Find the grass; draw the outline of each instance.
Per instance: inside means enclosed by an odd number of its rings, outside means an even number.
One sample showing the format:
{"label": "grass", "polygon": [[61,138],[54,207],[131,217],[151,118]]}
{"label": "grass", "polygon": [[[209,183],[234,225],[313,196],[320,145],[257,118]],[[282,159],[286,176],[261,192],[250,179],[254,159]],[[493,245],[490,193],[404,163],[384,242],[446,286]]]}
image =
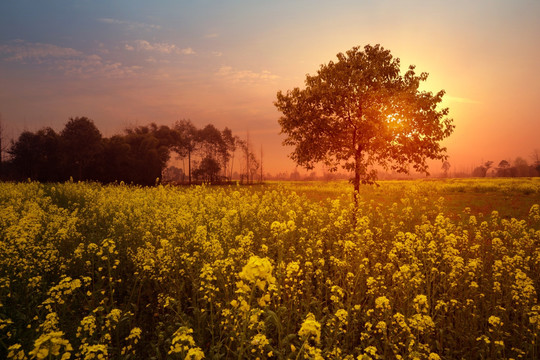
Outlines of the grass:
{"label": "grass", "polygon": [[[447,179],[425,180],[402,180],[380,181],[378,186],[363,185],[360,190],[360,199],[368,203],[373,201],[382,205],[389,205],[400,202],[404,198],[421,196],[436,200],[440,197],[444,198],[445,211],[448,216],[453,218],[462,213],[465,208],[469,208],[472,214],[479,215],[488,215],[497,210],[501,218],[525,218],[532,205],[540,203],[540,178],[525,178],[515,179],[501,178],[483,179]],[[307,199],[315,201],[324,201],[328,199],[336,199],[344,195],[352,197],[353,186],[346,181],[300,181],[296,182],[270,182],[258,188],[284,187],[306,197]]]}

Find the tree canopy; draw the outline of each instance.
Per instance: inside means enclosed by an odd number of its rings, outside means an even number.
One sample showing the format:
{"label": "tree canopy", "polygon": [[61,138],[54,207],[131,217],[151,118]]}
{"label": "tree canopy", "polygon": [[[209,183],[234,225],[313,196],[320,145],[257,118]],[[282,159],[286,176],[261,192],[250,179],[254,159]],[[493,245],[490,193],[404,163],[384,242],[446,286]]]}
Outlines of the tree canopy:
{"label": "tree canopy", "polygon": [[427,159],[447,160],[446,149],[438,143],[453,132],[452,119],[448,118],[448,108],[437,109],[445,92],[441,90],[437,94],[419,89],[421,83],[427,79],[428,73],[415,74],[415,66],[411,65],[405,73],[401,75],[399,58],[394,58],[389,51],[378,45],[368,45],[363,48],[355,47],[345,53],[337,54],[337,61],[321,65],[316,75],[306,75],[305,89],[295,88],[284,93],[279,91],[274,104],[282,114],[279,120],[282,133],[287,135],[283,145],[295,146],[290,158],[308,169],[312,169],[316,163],[322,162],[331,170],[335,171],[340,166],[356,175],[353,180],[356,191],[361,183],[373,184],[377,178],[376,165],[401,173],[409,173],[411,165],[414,170],[428,174]]}
{"label": "tree canopy", "polygon": [[193,175],[197,181],[219,182],[227,179],[227,167],[233,156],[239,139],[227,128],[221,131],[211,124],[199,129],[188,120],[178,121],[173,128],[163,125],[152,124],[124,129],[124,133],[104,139],[92,120],[85,117],[70,118],[61,132],[57,134],[52,128],[45,128],[35,132],[25,131],[13,142],[9,151],[11,158],[2,174],[2,178],[18,180],[29,178],[45,182],[52,181],[64,181],[69,179],[108,182],[120,181],[143,185],[154,185],[157,179],[162,177],[172,152],[181,158],[187,157],[189,162],[189,183],[191,183],[191,158],[195,155]]}

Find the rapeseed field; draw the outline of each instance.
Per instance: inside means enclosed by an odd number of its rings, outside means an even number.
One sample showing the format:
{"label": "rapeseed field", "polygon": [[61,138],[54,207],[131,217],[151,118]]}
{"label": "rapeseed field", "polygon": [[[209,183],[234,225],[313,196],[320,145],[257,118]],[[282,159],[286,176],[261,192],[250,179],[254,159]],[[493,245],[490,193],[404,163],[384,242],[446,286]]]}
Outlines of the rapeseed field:
{"label": "rapeseed field", "polygon": [[[540,281],[540,181],[534,180],[497,180],[381,182],[381,187],[365,187],[356,208],[348,183],[271,184],[255,187],[172,187],[168,186],[142,187],[88,183],[41,184],[36,182],[0,184],[0,358],[17,359],[461,359],[539,359],[540,307],[538,296]],[[465,202],[478,194],[501,201],[477,207],[477,202]],[[521,205],[515,216],[509,214],[517,197]],[[489,207],[500,203],[501,209]]]}

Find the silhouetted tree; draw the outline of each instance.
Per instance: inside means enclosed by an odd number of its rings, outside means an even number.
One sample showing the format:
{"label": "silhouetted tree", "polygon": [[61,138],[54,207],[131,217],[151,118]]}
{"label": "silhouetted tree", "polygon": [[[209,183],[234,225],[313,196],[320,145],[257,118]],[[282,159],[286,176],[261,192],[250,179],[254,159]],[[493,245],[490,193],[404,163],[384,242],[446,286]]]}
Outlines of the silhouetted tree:
{"label": "silhouetted tree", "polygon": [[[232,170],[234,163],[234,154],[236,150],[237,146],[238,137],[233,135],[231,130],[226,127],[222,132],[222,138],[226,148],[226,155],[223,160],[223,168],[225,176],[226,177],[232,178]],[[227,168],[229,161],[231,162],[230,170],[230,174],[228,177]]]}
{"label": "silhouetted tree", "polygon": [[249,133],[247,133],[245,140],[237,140],[237,144],[240,148],[244,157],[245,171],[242,177],[245,177],[246,183],[252,183],[255,176],[260,165],[256,158],[254,153],[251,150],[251,145],[249,139]]}
{"label": "silhouetted tree", "polygon": [[540,149],[536,149],[534,150],[533,150],[530,156],[533,162],[532,165],[536,172],[535,176],[540,176]]}
{"label": "silhouetted tree", "polygon": [[184,158],[187,157],[188,159],[188,177],[190,185],[192,181],[191,161],[192,155],[197,148],[198,142],[198,132],[196,128],[190,120],[183,119],[179,121],[174,125],[174,129],[178,135],[176,144],[173,145],[173,150],[180,155],[179,156]]}
{"label": "silhouetted tree", "polygon": [[184,174],[183,170],[174,166],[168,166],[162,173],[162,177],[164,182],[173,182],[177,183],[182,181]]}
{"label": "silhouetted tree", "polygon": [[60,138],[52,128],[45,128],[35,133],[24,131],[19,137],[17,141],[13,143],[9,152],[12,158],[11,162],[17,178],[21,179],[26,178],[30,178],[39,181],[56,181],[60,180],[60,170],[59,166],[60,150]]}
{"label": "silhouetted tree", "polygon": [[235,138],[228,129],[222,132],[218,130],[212,125],[207,125],[203,130],[198,130],[188,121],[183,121],[176,124],[174,129],[153,124],[126,129],[123,135],[116,135],[109,138],[102,138],[101,134],[92,121],[85,117],[71,118],[59,135],[50,128],[42,129],[35,133],[27,131],[23,132],[9,150],[12,159],[9,164],[14,179],[30,178],[41,181],[65,181],[71,176],[77,180],[95,180],[105,182],[121,181],[144,185],[153,185],[162,174],[170,157],[171,148],[189,157],[191,164],[191,156],[195,151],[201,158],[197,175],[207,181],[214,182],[220,179],[221,166],[226,166]]}
{"label": "silhouetted tree", "polygon": [[126,140],[125,136],[119,135],[115,135],[108,139],[105,139],[103,143],[103,149],[101,163],[101,176],[100,181],[107,182],[123,181],[129,183],[135,181],[130,175],[133,170],[133,166],[132,164],[135,157],[132,153],[132,149],[130,145]]}
{"label": "silhouetted tree", "polygon": [[0,112],[0,179],[3,175],[3,162],[4,144],[5,144],[4,139],[4,128],[2,120],[2,115]]}
{"label": "silhouetted tree", "polygon": [[127,180],[138,184],[147,185],[155,185],[156,179],[161,178],[162,171],[165,167],[170,155],[170,149],[176,141],[176,137],[167,126],[158,127],[155,123],[148,126],[141,126],[130,129],[126,129],[126,134],[124,140],[129,146],[129,168]]}
{"label": "silhouetted tree", "polygon": [[512,172],[512,176],[519,177],[525,177],[530,176],[530,169],[528,164],[526,160],[521,157],[517,157],[514,161],[513,163]]}
{"label": "silhouetted tree", "polygon": [[214,158],[210,157],[204,157],[197,169],[196,168],[193,174],[195,178],[202,180],[206,182],[210,182],[210,183],[219,181],[219,173],[221,169],[219,163]]}
{"label": "silhouetted tree", "polygon": [[6,176],[7,172],[4,167],[4,162],[6,161],[5,154],[8,154],[9,146],[9,144],[6,137],[6,130],[4,126],[2,118],[2,114],[0,112],[0,179],[1,179]]}
{"label": "silhouetted tree", "polygon": [[498,165],[497,170],[497,176],[502,177],[507,177],[511,176],[510,167],[511,167],[510,163],[506,160],[501,160]]}
{"label": "silhouetted tree", "polygon": [[98,170],[97,166],[100,154],[102,150],[102,135],[95,125],[94,122],[86,117],[78,117],[70,119],[60,134],[61,142],[62,164],[62,168],[66,177],[72,176],[76,180],[96,180],[98,176]]}
{"label": "silhouetted tree", "polygon": [[211,158],[213,159],[222,166],[225,164],[229,157],[227,144],[225,142],[221,132],[213,125],[209,124],[202,129],[197,132],[199,144],[199,149],[203,158]]}
{"label": "silhouetted tree", "polygon": [[451,166],[451,165],[448,161],[444,161],[442,165],[442,169],[444,173],[444,176],[447,177],[448,177],[448,172]]}
{"label": "silhouetted tree", "polygon": [[474,177],[486,177],[487,173],[488,170],[492,167],[493,161],[486,161],[484,164],[477,167],[473,170],[472,175]]}
{"label": "silhouetted tree", "polygon": [[420,84],[428,78],[427,72],[416,75],[414,66],[410,66],[405,74],[400,74],[400,61],[379,45],[374,46],[366,45],[362,51],[358,46],[337,55],[338,61],[322,65],[315,76],[307,75],[305,89],[296,88],[284,94],[279,90],[275,105],[283,115],[279,120],[281,132],[288,135],[283,144],[295,146],[291,158],[308,169],[313,169],[315,163],[322,162],[335,172],[339,165],[355,174],[353,181],[356,199],[360,183],[374,183],[378,174],[372,167],[377,164],[386,169],[402,173],[408,173],[411,165],[416,171],[428,174],[427,159],[446,160],[445,149],[438,143],[453,132],[452,120],[446,117],[449,109],[437,110],[445,91],[434,94],[419,90]]}

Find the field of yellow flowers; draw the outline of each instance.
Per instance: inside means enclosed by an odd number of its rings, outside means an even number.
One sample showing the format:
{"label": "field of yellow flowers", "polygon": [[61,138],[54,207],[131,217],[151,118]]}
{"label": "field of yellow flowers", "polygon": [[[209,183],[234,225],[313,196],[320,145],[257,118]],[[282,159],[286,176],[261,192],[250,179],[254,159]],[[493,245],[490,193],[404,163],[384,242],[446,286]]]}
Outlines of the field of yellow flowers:
{"label": "field of yellow flowers", "polygon": [[[500,180],[381,182],[381,186],[362,189],[358,209],[352,203],[351,186],[346,183],[272,184],[256,187],[181,187],[157,186],[148,188],[88,183],[41,184],[36,182],[0,184],[0,359],[255,359],[492,359],[497,358],[540,359],[540,305],[538,299],[540,281],[540,180],[532,179],[518,181]],[[527,206],[514,218],[496,210],[481,212],[473,202],[452,202],[455,197],[479,195],[509,204],[517,197]]]}

